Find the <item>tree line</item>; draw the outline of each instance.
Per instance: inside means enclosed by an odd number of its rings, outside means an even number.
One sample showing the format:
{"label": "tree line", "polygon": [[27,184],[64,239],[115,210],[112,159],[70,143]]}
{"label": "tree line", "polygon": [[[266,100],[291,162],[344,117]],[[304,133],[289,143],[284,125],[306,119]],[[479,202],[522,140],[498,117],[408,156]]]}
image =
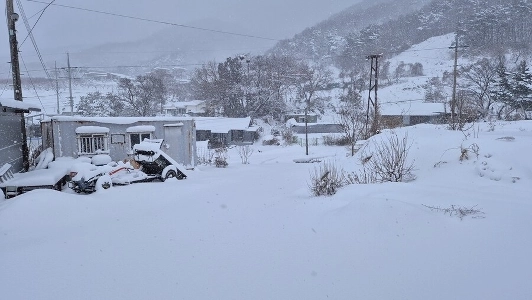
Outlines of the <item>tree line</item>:
{"label": "tree line", "polygon": [[[94,92],[81,97],[77,109],[78,114],[88,116],[154,116],[163,113],[163,108],[168,99],[198,99],[206,101],[206,115],[211,116],[240,117],[269,117],[279,120],[289,112],[301,112],[305,110],[319,111],[323,112],[329,99],[324,92],[333,88],[333,79],[331,71],[325,66],[288,57],[239,55],[225,59],[222,63],[209,62],[194,70],[186,84],[171,80],[169,74],[162,71],[150,73],[133,78],[120,78],[115,91],[105,94]],[[175,92],[175,86],[179,86],[181,90]]]}

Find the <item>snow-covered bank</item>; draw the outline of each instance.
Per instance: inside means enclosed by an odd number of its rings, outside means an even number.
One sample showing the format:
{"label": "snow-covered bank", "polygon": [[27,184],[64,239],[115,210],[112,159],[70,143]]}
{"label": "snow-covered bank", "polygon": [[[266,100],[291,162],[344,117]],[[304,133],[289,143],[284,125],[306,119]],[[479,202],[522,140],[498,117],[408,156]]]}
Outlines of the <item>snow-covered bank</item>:
{"label": "snow-covered bank", "polygon": [[[299,146],[256,146],[249,165],[241,164],[236,148],[230,150],[229,167],[222,169],[204,165],[188,173],[187,180],[135,184],[86,195],[44,190],[34,191],[0,203],[0,289],[4,299],[406,299],[531,299],[532,261],[532,235],[527,232],[532,226],[532,162],[529,158],[532,148],[532,122],[496,123],[491,132],[487,123],[477,124],[467,132],[451,132],[442,127],[423,125],[395,131],[400,135],[407,131],[412,145],[409,156],[414,159],[416,180],[412,182],[346,186],[332,197],[312,197],[308,189],[309,175],[318,164],[294,163],[294,159],[303,158],[305,149]],[[358,168],[358,158],[346,157],[347,149],[340,147],[310,146],[310,155],[333,161],[348,171]],[[427,206],[446,208],[452,205],[477,208],[482,212],[462,219],[429,209]],[[469,159],[460,161],[461,149],[476,144],[478,156],[472,152]]]}

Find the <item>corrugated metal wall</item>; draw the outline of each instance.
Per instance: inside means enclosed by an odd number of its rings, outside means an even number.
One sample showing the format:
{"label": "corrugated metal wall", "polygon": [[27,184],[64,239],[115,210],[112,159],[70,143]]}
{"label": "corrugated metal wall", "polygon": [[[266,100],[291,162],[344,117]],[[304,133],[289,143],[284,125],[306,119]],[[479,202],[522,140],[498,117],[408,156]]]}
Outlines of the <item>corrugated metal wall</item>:
{"label": "corrugated metal wall", "polygon": [[0,167],[7,163],[11,164],[13,172],[18,172],[23,169],[22,152],[22,145],[23,137],[21,129],[21,115],[2,111],[0,114]]}

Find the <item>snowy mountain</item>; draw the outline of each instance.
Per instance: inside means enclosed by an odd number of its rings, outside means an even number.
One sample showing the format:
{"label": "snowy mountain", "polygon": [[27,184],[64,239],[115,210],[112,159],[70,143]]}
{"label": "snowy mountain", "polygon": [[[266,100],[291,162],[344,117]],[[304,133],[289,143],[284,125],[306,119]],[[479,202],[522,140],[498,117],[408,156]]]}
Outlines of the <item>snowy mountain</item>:
{"label": "snowy mountain", "polygon": [[[116,66],[120,65],[129,66],[144,66],[144,67],[122,68],[133,74],[141,74],[155,67],[173,66],[177,65],[191,69],[202,63],[215,60],[221,61],[228,57],[241,53],[261,53],[273,45],[274,41],[238,35],[227,34],[223,32],[236,32],[252,35],[251,31],[246,33],[246,28],[236,23],[229,23],[211,19],[207,19],[187,24],[183,27],[171,26],[152,35],[132,42],[124,43],[105,44],[76,53],[73,59],[86,66]],[[212,31],[192,29],[194,28],[216,28]]]}
{"label": "snowy mountain", "polygon": [[353,68],[370,54],[384,53],[388,56],[397,54],[414,45],[433,37],[459,31],[462,43],[468,45],[471,52],[489,54],[503,53],[511,50],[529,53],[530,35],[530,27],[528,21],[532,16],[532,4],[527,0],[509,1],[491,0],[485,1],[460,0],[426,1],[399,0],[401,1],[377,2],[371,6],[367,1],[357,5],[310,28],[297,35],[292,39],[281,41],[268,52],[280,55],[289,55],[314,60],[326,58],[332,58],[335,65],[343,69]]}

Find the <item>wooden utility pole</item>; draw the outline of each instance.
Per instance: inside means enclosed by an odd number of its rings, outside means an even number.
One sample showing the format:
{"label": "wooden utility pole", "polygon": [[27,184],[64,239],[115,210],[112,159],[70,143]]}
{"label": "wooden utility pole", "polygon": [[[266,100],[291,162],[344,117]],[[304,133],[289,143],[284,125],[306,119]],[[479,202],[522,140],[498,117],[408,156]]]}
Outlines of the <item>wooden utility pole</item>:
{"label": "wooden utility pole", "polygon": [[[371,55],[367,56],[367,59],[371,59],[370,82],[366,116],[365,131],[366,138],[368,138],[372,135],[376,134],[378,130],[379,126],[379,114],[377,93],[378,91],[378,70],[379,72],[378,60],[383,54],[378,54],[376,55]],[[368,130],[370,114],[370,109],[373,109],[373,118],[371,128]],[[372,91],[375,97],[372,100]]]}
{"label": "wooden utility pole", "polygon": [[305,153],[308,157],[309,153],[309,149],[308,134],[308,112],[310,105],[310,100],[308,99],[304,102],[306,102],[305,113]]}
{"label": "wooden utility pole", "polygon": [[455,37],[455,45],[448,48],[450,49],[454,49],[454,59],[453,78],[453,82],[452,97],[450,105],[451,111],[451,129],[455,130],[459,128],[458,127],[456,117],[456,113],[457,101],[456,97],[457,81],[458,71],[457,73],[458,57],[458,48],[460,47],[464,48],[469,46],[464,45],[460,46],[459,45],[459,41],[458,34],[456,34]]}
{"label": "wooden utility pole", "polygon": [[71,68],[70,63],[69,54],[67,51],[67,68],[68,72],[69,88],[69,97],[70,109],[71,115],[73,115],[74,105],[72,93],[72,81]]}
{"label": "wooden utility pole", "polygon": [[456,97],[457,75],[457,71],[458,49],[458,35],[456,35],[455,38],[455,46],[453,47],[448,47],[451,49],[455,48],[454,49],[454,58],[453,79],[453,87],[452,91],[451,108],[451,127],[453,130],[456,129],[455,111],[456,103]]}
{"label": "wooden utility pole", "polygon": [[60,108],[59,93],[58,76],[58,71],[56,62],[54,63],[55,75],[55,79],[56,97],[57,113],[59,116],[60,112]]}
{"label": "wooden utility pole", "polygon": [[[22,92],[19,61],[18,56],[18,44],[16,36],[16,29],[15,24],[19,17],[17,13],[14,12],[13,4],[13,0],[6,0],[6,14],[8,27],[10,48],[11,61],[14,96],[14,100],[23,101]],[[23,170],[28,172],[29,166],[29,150],[27,142],[27,138],[24,112],[21,112],[21,120],[22,142],[22,154]]]}

